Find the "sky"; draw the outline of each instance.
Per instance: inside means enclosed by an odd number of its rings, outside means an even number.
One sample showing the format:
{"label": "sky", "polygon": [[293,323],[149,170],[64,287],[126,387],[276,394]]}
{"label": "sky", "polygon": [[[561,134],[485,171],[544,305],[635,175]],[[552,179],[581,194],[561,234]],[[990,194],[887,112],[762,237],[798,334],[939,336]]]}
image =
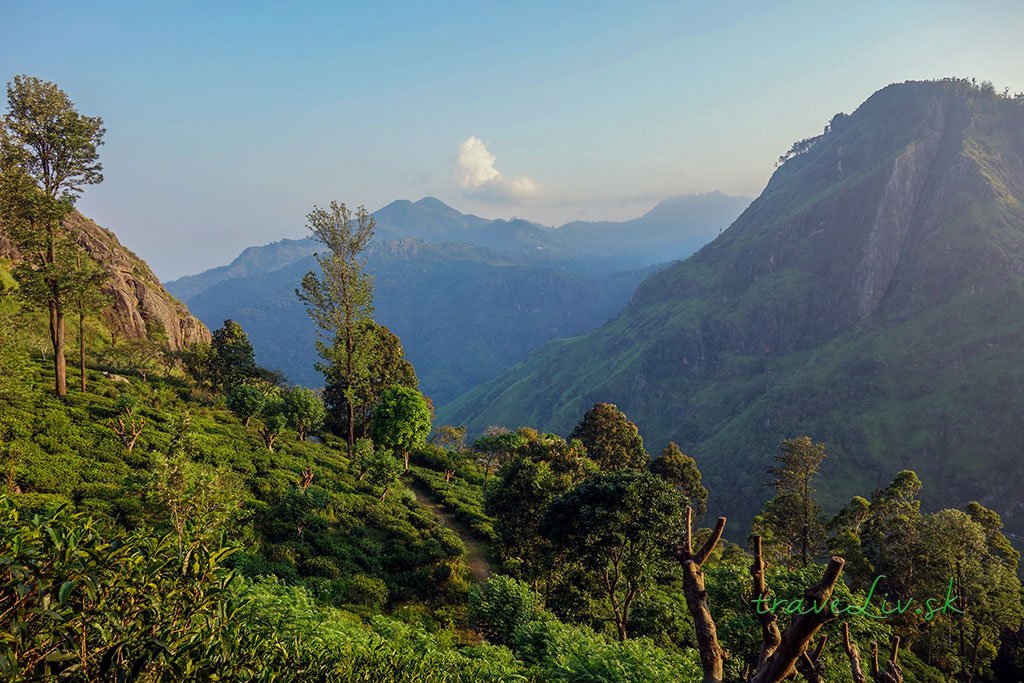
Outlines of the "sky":
{"label": "sky", "polygon": [[574,220],[624,219],[640,215],[666,196],[713,191],[755,197],[766,184],[776,160],[796,140],[819,133],[835,112],[849,112],[885,84],[913,79],[965,76],[1024,92],[1024,3],[1014,0],[861,2],[835,6],[817,1],[770,2],[473,2],[217,2],[129,3],[4,0],[0,33],[0,79],[28,73],[59,84],[84,114],[102,116],[108,131],[101,151],[105,181],[86,190],[78,208],[114,232],[165,280],[228,262],[246,246],[305,235],[305,214],[332,199],[374,210],[394,200],[435,196],[462,211],[493,218],[523,217],[551,226]]}

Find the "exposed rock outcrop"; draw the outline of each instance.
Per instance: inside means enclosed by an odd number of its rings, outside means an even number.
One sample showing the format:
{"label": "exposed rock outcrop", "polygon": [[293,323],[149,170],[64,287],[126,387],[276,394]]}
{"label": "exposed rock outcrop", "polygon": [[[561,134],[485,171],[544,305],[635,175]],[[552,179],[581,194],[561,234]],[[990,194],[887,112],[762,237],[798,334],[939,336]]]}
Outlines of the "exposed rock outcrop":
{"label": "exposed rock outcrop", "polygon": [[[115,234],[75,211],[67,219],[67,226],[77,234],[77,241],[90,256],[100,264],[108,275],[104,288],[113,304],[102,313],[104,318],[116,336],[127,339],[145,338],[149,333],[160,332],[166,334],[166,343],[173,350],[178,350],[191,343],[210,340],[210,333],[203,323],[191,314],[186,306],[169,294],[149,267],[144,261],[120,243]],[[17,261],[19,254],[4,234],[0,231],[0,256]]]}

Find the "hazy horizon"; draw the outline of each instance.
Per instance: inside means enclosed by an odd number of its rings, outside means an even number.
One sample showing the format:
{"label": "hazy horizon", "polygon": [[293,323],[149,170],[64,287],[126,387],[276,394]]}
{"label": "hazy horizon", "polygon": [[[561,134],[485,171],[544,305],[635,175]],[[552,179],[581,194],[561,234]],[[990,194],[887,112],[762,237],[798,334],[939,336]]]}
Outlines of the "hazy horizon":
{"label": "hazy horizon", "polygon": [[[634,8],[572,3],[553,8],[541,3],[483,8],[466,2],[392,10],[369,4],[318,4],[299,14],[279,5],[248,5],[243,12],[186,3],[156,8],[113,2],[89,7],[39,3],[12,7],[0,32],[0,75],[32,74],[58,83],[83,113],[102,116],[109,131],[101,151],[106,181],[86,191],[80,210],[115,232],[166,280],[226,263],[247,246],[303,236],[304,216],[313,205],[336,200],[377,209],[397,198],[437,197],[461,211],[491,218],[521,217],[551,226],[575,220],[620,220],[639,216],[667,196],[711,192],[756,197],[773,171],[774,162],[795,140],[819,133],[835,112],[850,112],[872,93],[893,82],[954,76],[975,77],[1015,91],[1024,89],[1024,46],[1014,30],[1024,18],[1024,6],[995,0],[966,7],[950,2],[868,3],[842,15],[842,22],[804,0],[771,7],[746,2],[743,8],[661,3],[639,12]],[[37,40],[45,22],[47,41]]]}

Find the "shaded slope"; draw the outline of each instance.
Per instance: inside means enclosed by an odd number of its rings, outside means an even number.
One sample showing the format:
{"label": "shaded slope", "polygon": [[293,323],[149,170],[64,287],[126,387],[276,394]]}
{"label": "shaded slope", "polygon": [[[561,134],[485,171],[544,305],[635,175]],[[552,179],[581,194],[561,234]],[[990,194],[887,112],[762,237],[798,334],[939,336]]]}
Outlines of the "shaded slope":
{"label": "shaded slope", "polygon": [[[564,269],[545,267],[467,245],[450,244],[434,245],[417,240],[376,242],[371,248],[369,267],[375,276],[375,318],[400,336],[408,358],[414,363],[424,391],[440,406],[475,385],[494,376],[551,338],[579,333],[597,327],[622,309],[636,285],[651,271],[647,270],[591,277]],[[217,326],[228,317],[241,323],[254,343],[258,362],[284,371],[291,380],[319,387],[323,378],[315,371],[314,330],[302,305],[294,294],[303,276],[316,262],[309,257],[276,272],[226,281],[212,287],[192,299],[191,306],[210,326]]]}

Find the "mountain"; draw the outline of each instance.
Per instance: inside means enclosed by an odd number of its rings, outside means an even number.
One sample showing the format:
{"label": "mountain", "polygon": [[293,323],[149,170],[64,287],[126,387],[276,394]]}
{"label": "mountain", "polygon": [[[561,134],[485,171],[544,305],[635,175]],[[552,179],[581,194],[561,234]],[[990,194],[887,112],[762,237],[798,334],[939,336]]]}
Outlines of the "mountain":
{"label": "mountain", "polygon": [[[160,330],[166,333],[168,346],[175,351],[192,342],[210,340],[209,331],[189,310],[186,306],[169,293],[144,261],[120,243],[115,234],[77,212],[73,212],[66,220],[69,230],[77,235],[77,242],[106,272],[107,278],[102,290],[110,297],[111,305],[103,314],[107,324],[119,338],[144,339],[149,331]],[[16,261],[21,256],[0,231],[0,257]]]}
{"label": "mountain", "polygon": [[[370,246],[368,268],[375,276],[375,318],[398,334],[420,377],[423,390],[439,405],[499,373],[550,339],[578,334],[596,327],[618,313],[650,269],[593,277],[568,270],[544,267],[466,244],[431,244],[411,238],[375,242]],[[241,323],[253,342],[259,363],[285,371],[290,380],[313,386],[322,384],[322,377],[315,369],[314,330],[295,292],[304,274],[317,266],[310,256],[274,272],[223,281],[189,300],[191,308],[212,327],[229,317]]]}
{"label": "mountain", "polygon": [[573,222],[562,226],[555,231],[559,242],[581,252],[610,258],[619,257],[633,262],[637,260],[653,262],[664,260],[666,253],[675,258],[685,258],[713,239],[727,223],[722,217],[737,217],[750,203],[750,198],[729,196],[717,191],[705,194],[676,196],[663,200],[641,217],[624,222]]}
{"label": "mountain", "polygon": [[183,300],[187,300],[218,283],[228,280],[275,271],[314,253],[316,249],[316,243],[309,239],[285,239],[268,245],[248,247],[228,265],[216,267],[198,274],[185,276],[167,283],[167,288]]}
{"label": "mountain", "polygon": [[[716,194],[667,201],[643,218],[623,223],[577,224],[556,230],[523,220],[490,220],[461,213],[434,198],[395,201],[374,213],[378,234],[371,248],[370,265],[376,275],[376,317],[398,333],[422,380],[424,389],[439,406],[494,376],[551,339],[579,334],[602,324],[623,309],[637,284],[667,259],[692,253],[695,235],[714,235],[738,214],[747,201]],[[316,265],[311,257],[317,245],[309,240],[286,240],[244,250],[231,264],[167,283],[206,323],[215,328],[228,318],[239,320],[251,336],[261,363],[285,371],[291,380],[315,386],[323,381],[314,369],[313,328],[294,293],[303,275]],[[673,221],[680,225],[681,244],[679,253],[669,246]],[[662,246],[655,251],[648,249],[654,241]]]}
{"label": "mountain", "polygon": [[[431,196],[415,201],[397,200],[374,212],[377,240],[398,240],[409,237],[434,244],[449,243],[467,244],[541,262],[546,261],[592,271],[598,269],[609,271],[641,268],[688,256],[711,239],[749,204],[749,198],[733,197],[716,193],[681,196],[664,200],[642,217],[624,222],[576,222],[554,229],[520,219],[492,220],[462,213]],[[167,288],[186,302],[213,285],[230,279],[273,272],[314,253],[317,245],[309,239],[285,239],[268,245],[248,247],[229,264],[167,282]]]}
{"label": "mountain", "polygon": [[1006,98],[964,80],[894,84],[877,92],[850,115],[836,114],[822,135],[794,144],[761,194],[724,233],[693,256],[646,279],[618,318],[578,339],[552,341],[503,375],[465,394],[440,412],[439,419],[479,431],[489,424],[529,425],[566,434],[593,402],[615,402],[637,423],[653,451],[673,439],[698,460],[712,491],[711,511],[741,517],[733,528],[742,528],[766,497],[767,472],[780,439],[806,433],[826,443],[829,453],[819,491],[831,507],[889,480],[899,469],[914,468],[925,481],[926,505],[959,506],[973,498],[1000,511],[1011,530],[1024,531],[1019,491],[1024,483],[1020,446],[1024,439],[1024,145],[1024,100]]}

